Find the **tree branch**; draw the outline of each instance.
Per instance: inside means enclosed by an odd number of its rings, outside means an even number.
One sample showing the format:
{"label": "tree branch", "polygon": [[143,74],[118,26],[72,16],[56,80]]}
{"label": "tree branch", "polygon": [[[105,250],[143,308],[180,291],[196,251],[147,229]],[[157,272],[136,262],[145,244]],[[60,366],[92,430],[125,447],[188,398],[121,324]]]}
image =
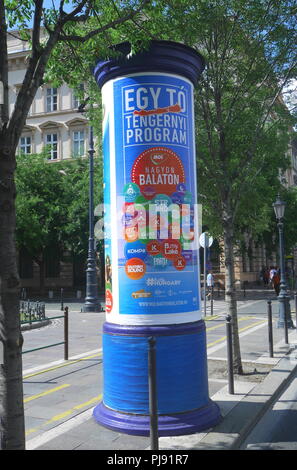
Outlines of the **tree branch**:
{"label": "tree branch", "polygon": [[33,55],[41,53],[40,52],[40,28],[43,9],[43,0],[35,0],[35,8],[33,25],[32,32],[32,51]]}
{"label": "tree branch", "polygon": [[[93,37],[109,29],[115,28],[117,26],[127,21],[132,19],[135,15],[141,11],[146,4],[150,3],[151,0],[143,0],[143,1],[137,10],[128,10],[128,13],[117,19],[110,22],[91,31],[87,34],[83,36],[67,34],[59,34],[59,40],[64,41],[68,41],[70,40],[83,43],[87,41]],[[78,22],[82,21],[82,16],[75,17],[77,18],[72,18],[72,21]],[[66,16],[63,22],[65,24],[66,20],[68,21]]]}

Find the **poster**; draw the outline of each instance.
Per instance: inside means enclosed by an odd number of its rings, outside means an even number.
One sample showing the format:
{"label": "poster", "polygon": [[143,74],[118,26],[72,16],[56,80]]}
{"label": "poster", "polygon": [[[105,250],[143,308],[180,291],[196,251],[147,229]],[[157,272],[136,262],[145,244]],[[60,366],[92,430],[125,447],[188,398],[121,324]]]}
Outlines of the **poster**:
{"label": "poster", "polygon": [[186,79],[171,74],[143,73],[108,81],[102,90],[105,117],[104,140],[109,142],[110,152],[104,150],[105,198],[109,206],[110,233],[106,238],[106,256],[108,260],[110,277],[105,295],[108,300],[107,317],[111,321],[137,324],[137,318],[147,317],[150,323],[183,322],[200,320],[199,264],[198,259],[198,223],[196,213],[196,202],[197,196],[193,112],[193,85]]}

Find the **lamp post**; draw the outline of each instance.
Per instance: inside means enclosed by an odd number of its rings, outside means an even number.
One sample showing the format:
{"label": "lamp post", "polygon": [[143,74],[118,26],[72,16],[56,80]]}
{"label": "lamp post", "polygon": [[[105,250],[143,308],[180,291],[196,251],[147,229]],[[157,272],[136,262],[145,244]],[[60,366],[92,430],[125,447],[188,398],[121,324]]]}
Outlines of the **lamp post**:
{"label": "lamp post", "polygon": [[291,315],[289,297],[287,292],[287,288],[285,274],[285,261],[284,238],[284,231],[283,229],[284,225],[283,220],[285,209],[286,203],[280,199],[280,196],[278,195],[275,203],[273,203],[273,207],[275,212],[279,234],[279,246],[280,268],[281,279],[280,280],[280,291],[278,296],[279,306],[279,316],[277,326],[277,328],[283,328],[285,325],[286,329],[288,328],[294,328],[293,321],[292,323]]}
{"label": "lamp post", "polygon": [[97,293],[98,291],[98,285],[96,273],[96,260],[94,242],[95,244],[94,231],[94,195],[93,186],[94,164],[94,152],[93,127],[90,125],[89,150],[88,149],[89,157],[89,230],[88,253],[86,275],[86,292],[85,303],[82,309],[83,312],[98,312],[102,311],[100,302],[99,302]]}
{"label": "lamp post", "polygon": [[[89,229],[88,252],[86,275],[86,291],[85,302],[82,308],[82,312],[98,312],[102,311],[101,305],[99,301],[97,293],[98,291],[98,285],[96,273],[96,265],[94,229],[94,191],[93,186],[94,164],[94,156],[95,150],[94,150],[93,127],[90,125],[89,134],[89,151],[88,149],[89,157]],[[84,112],[85,103],[84,103],[78,107],[78,112]]]}

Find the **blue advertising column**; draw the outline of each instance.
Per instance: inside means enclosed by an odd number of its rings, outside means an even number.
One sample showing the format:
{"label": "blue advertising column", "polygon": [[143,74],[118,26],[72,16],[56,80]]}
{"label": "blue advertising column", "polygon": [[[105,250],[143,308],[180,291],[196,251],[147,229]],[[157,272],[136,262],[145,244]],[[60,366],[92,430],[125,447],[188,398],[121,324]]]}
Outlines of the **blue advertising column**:
{"label": "blue advertising column", "polygon": [[99,62],[95,68],[94,75],[102,92],[104,169],[106,320],[103,327],[103,401],[94,409],[94,417],[101,424],[111,429],[135,435],[148,435],[150,430],[148,378],[148,337],[156,337],[157,386],[158,402],[158,427],[160,436],[188,434],[214,426],[220,419],[219,407],[209,399],[205,325],[201,317],[198,235],[195,145],[193,102],[193,90],[204,67],[203,58],[194,50],[184,45],[168,41],[151,41],[149,49],[134,55],[130,54],[129,44],[125,43],[116,46],[122,57]]}

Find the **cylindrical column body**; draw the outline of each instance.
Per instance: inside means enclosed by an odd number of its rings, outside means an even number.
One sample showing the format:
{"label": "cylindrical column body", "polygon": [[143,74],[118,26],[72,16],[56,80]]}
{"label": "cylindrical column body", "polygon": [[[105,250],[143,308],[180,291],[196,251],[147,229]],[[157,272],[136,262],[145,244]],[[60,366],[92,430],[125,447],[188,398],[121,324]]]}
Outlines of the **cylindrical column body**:
{"label": "cylindrical column body", "polygon": [[[159,436],[190,433],[214,425],[220,417],[218,406],[209,399],[208,392],[205,326],[201,318],[199,267],[196,172],[193,102],[193,88],[204,66],[202,57],[192,49],[183,45],[166,41],[152,41],[147,51],[120,59],[101,62],[95,67],[95,77],[101,89],[104,114],[103,127],[105,227],[106,320],[103,331],[104,379],[103,401],[94,411],[95,418],[105,426],[132,434],[149,435],[149,406],[147,351],[148,337],[156,337],[156,356]],[[129,51],[127,43],[117,47],[127,55]]]}

